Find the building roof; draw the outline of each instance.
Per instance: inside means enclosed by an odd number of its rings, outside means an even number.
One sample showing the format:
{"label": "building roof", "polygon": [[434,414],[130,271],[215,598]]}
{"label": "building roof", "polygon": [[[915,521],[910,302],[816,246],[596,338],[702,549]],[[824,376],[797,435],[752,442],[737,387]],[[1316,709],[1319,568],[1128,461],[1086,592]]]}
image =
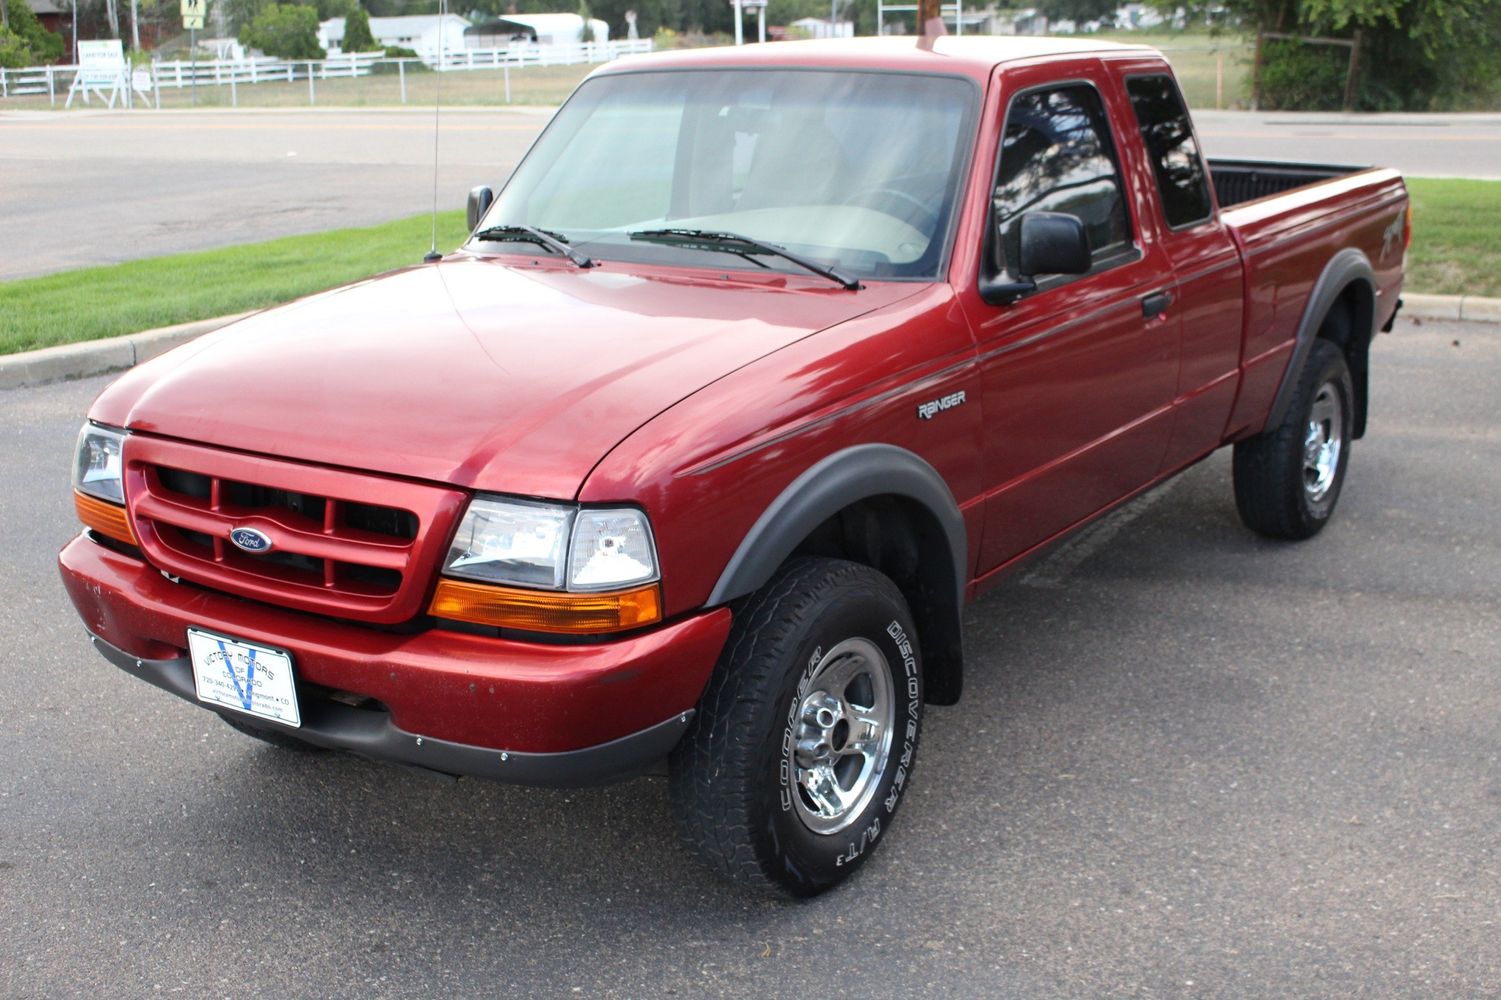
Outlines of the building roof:
{"label": "building roof", "polygon": [[494,20],[525,26],[538,33],[553,34],[569,31],[577,32],[582,30],[583,18],[577,13],[542,13],[540,14],[501,14]]}
{"label": "building roof", "polygon": [[467,19],[456,14],[444,15],[410,15],[387,17],[369,17],[372,34],[392,33],[419,34],[438,26],[440,22],[467,28],[470,23]]}
{"label": "building roof", "polygon": [[60,15],[69,13],[71,8],[67,6],[60,0],[27,0],[28,7],[34,14],[43,15]]}

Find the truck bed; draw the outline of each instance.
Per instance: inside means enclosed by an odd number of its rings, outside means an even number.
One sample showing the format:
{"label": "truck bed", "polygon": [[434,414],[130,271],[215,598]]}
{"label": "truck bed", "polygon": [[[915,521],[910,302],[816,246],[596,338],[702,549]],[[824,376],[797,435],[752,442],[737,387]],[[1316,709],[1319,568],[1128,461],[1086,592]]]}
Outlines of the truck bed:
{"label": "truck bed", "polygon": [[1366,167],[1234,159],[1207,158],[1219,205],[1226,208],[1296,188],[1360,172]]}
{"label": "truck bed", "polygon": [[1395,311],[1402,278],[1402,227],[1407,198],[1400,174],[1391,169],[1257,161],[1209,159],[1208,164],[1226,225],[1236,242],[1244,264],[1245,297],[1242,356],[1242,388],[1227,431],[1229,438],[1260,431],[1267,416],[1266,405],[1272,398],[1293,353],[1296,333],[1317,279],[1340,249],[1361,251],[1374,270],[1376,301],[1373,327],[1383,326]]}

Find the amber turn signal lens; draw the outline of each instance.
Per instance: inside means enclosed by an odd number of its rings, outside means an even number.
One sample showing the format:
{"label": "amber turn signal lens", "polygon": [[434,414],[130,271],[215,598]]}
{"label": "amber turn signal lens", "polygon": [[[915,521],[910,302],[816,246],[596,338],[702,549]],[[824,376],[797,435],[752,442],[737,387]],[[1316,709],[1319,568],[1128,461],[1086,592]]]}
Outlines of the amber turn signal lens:
{"label": "amber turn signal lens", "polygon": [[124,507],[98,499],[75,490],[75,505],[78,517],[85,526],[94,531],[109,538],[134,546],[137,542],[130,525]]}
{"label": "amber turn signal lens", "polygon": [[662,617],[660,587],[654,584],[623,591],[600,593],[575,593],[529,590],[466,582],[444,578],[439,582],[428,612],[436,617],[528,631],[571,634],[596,634],[622,631],[657,623]]}

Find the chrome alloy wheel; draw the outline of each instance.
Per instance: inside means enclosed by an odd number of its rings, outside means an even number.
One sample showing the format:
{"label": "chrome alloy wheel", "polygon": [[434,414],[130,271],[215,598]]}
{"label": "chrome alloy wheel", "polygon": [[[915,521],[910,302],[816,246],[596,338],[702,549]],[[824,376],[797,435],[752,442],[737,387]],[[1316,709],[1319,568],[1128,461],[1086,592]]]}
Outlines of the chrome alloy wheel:
{"label": "chrome alloy wheel", "polygon": [[895,706],[889,663],[875,644],[863,638],[848,638],[830,649],[814,667],[794,720],[796,732],[787,756],[797,787],[792,797],[799,819],[814,833],[828,836],[844,829],[862,815],[881,782],[889,762]]}
{"label": "chrome alloy wheel", "polygon": [[1303,477],[1308,504],[1317,512],[1328,502],[1338,472],[1343,445],[1344,414],[1341,393],[1333,381],[1321,385],[1311,405],[1303,450]]}

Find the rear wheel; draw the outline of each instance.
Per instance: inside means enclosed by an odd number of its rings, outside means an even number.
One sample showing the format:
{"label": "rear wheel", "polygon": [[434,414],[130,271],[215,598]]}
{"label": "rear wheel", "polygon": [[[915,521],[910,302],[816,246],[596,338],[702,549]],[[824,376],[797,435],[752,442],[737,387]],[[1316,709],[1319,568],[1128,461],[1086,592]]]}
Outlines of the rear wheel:
{"label": "rear wheel", "polygon": [[905,600],[888,578],[866,566],[837,560],[805,559],[788,564],[772,581],[737,608],[732,633],[690,729],[671,759],[671,789],[676,820],[687,843],[717,872],[740,883],[806,897],[833,887],[863,864],[891,822],[911,774],[921,718],[922,686],[915,631]]}
{"label": "rear wheel", "polygon": [[1245,525],[1267,537],[1300,540],[1318,534],[1333,515],[1349,459],[1353,406],[1353,384],[1344,354],[1334,342],[1315,340],[1282,423],[1235,445],[1233,466],[1236,506]]}

